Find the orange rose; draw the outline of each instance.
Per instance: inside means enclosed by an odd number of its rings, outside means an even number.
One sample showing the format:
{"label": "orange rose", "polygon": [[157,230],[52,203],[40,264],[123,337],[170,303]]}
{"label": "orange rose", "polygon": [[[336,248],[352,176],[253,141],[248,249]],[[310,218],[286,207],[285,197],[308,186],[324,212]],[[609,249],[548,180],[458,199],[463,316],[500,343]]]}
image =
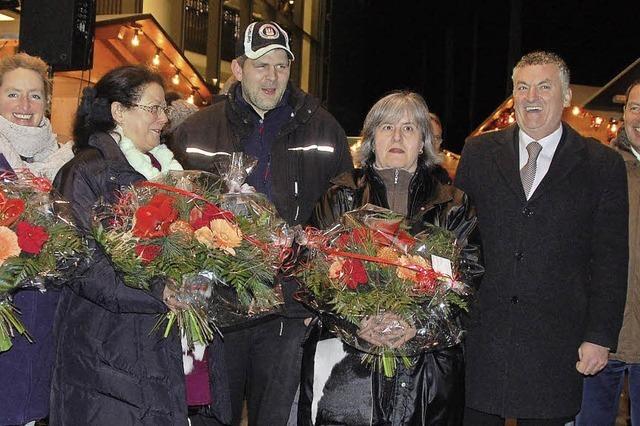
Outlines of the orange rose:
{"label": "orange rose", "polygon": [[8,258],[20,255],[21,251],[18,242],[18,238],[16,234],[9,228],[4,226],[0,226],[0,265],[2,265]]}
{"label": "orange rose", "polygon": [[176,220],[176,221],[172,223],[169,227],[169,232],[170,234],[177,233],[182,233],[188,236],[189,236],[193,235],[194,231],[192,227],[188,222],[181,220]]}
{"label": "orange rose", "polygon": [[[412,255],[407,255],[405,256],[401,256],[398,260],[400,264],[408,266],[414,265],[428,269],[430,268],[430,264],[428,263],[426,259],[420,256]],[[404,267],[398,267],[396,271],[398,277],[402,279],[410,280],[414,282],[418,282],[418,271]]]}
{"label": "orange rose", "polygon": [[390,247],[386,246],[384,246],[379,248],[376,254],[376,257],[389,261],[393,261],[393,262],[397,261],[399,257],[397,252]]}
{"label": "orange rose", "polygon": [[209,227],[203,227],[195,231],[195,239],[209,248],[220,249],[232,255],[236,255],[234,248],[240,246],[242,239],[242,233],[238,226],[229,222],[224,219],[215,219],[210,222]]}

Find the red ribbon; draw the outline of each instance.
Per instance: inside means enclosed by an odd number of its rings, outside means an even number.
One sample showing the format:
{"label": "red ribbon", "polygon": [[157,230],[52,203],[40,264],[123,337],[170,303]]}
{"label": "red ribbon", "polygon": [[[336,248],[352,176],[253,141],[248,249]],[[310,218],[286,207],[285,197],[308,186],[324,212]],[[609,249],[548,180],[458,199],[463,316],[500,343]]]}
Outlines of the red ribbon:
{"label": "red ribbon", "polygon": [[156,188],[175,193],[195,199],[203,201],[219,210],[215,213],[222,213],[224,211],[218,208],[216,204],[211,202],[205,198],[195,193],[172,186],[155,182],[148,181],[140,181],[135,184],[135,186]]}
{"label": "red ribbon", "polygon": [[331,255],[356,259],[364,261],[379,263],[408,269],[434,279],[446,276],[431,269],[428,269],[416,264],[402,264],[397,261],[382,258],[363,254],[343,251],[327,246],[327,238],[321,231],[310,227],[305,230],[307,235],[308,242],[307,245],[320,250],[326,254]]}

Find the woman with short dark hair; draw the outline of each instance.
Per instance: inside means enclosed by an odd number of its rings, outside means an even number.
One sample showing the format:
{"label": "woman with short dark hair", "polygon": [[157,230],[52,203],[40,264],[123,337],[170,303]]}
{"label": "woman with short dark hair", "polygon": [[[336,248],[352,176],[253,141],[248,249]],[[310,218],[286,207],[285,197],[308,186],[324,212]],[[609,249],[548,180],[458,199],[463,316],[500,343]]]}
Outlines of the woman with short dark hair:
{"label": "woman with short dark hair", "polygon": [[[57,341],[57,348],[52,387],[50,425],[187,425],[187,410],[180,340],[176,328],[165,340],[160,333],[152,332],[159,315],[178,307],[172,293],[163,280],[150,282],[150,292],[127,287],[100,248],[96,246],[90,266],[82,276],[67,283],[62,293],[54,325]],[[92,222],[92,208],[97,201],[115,202],[119,189],[145,179],[151,179],[164,171],[181,169],[170,151],[160,143],[161,131],[167,121],[163,82],[158,74],[139,66],[124,66],[113,70],[104,75],[95,86],[85,89],[74,123],[75,158],[63,167],[53,183],[69,201],[75,221],[82,232],[89,235]]]}

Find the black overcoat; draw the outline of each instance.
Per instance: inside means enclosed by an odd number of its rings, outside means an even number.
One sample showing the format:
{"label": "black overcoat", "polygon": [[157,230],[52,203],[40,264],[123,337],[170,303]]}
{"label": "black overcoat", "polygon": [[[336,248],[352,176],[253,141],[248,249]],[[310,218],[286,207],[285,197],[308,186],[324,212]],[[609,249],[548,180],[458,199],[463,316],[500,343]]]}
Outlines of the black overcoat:
{"label": "black overcoat", "polygon": [[[107,257],[97,248],[87,272],[68,283],[63,290],[54,323],[54,331],[56,338],[56,354],[52,387],[50,421],[51,426],[84,425],[104,426],[123,425],[184,426],[188,422],[181,348],[178,334],[175,329],[165,340],[159,332],[152,332],[160,314],[168,311],[162,300],[163,283],[155,283],[150,292],[132,288],[125,285]],[[72,161],[66,164],[57,175],[54,185],[70,202],[71,212],[81,232],[90,233],[92,207],[97,201],[114,202],[119,189],[145,178],[130,166],[113,138],[103,132],[90,137],[89,148],[80,150]]]}
{"label": "black overcoat", "polygon": [[563,134],[547,173],[527,202],[518,171],[518,126],[470,139],[465,145],[455,183],[469,195],[477,210],[486,270],[478,292],[478,303],[472,314],[472,321],[466,342],[466,403],[471,408],[505,417],[530,418],[572,417],[580,409],[582,378],[575,368],[580,344],[585,340],[615,350],[624,307],[627,280],[628,206],[626,175],[623,161],[617,153],[593,139],[584,138],[564,123]]}

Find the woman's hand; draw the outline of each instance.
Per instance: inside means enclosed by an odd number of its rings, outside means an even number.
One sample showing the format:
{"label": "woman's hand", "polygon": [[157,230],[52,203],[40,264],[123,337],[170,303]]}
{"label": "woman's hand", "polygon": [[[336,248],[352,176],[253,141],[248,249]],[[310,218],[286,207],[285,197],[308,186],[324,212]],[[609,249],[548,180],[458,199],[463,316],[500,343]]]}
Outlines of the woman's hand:
{"label": "woman's hand", "polygon": [[169,287],[168,283],[164,288],[163,293],[163,301],[171,311],[175,312],[186,309],[189,305],[178,300],[177,293]]}
{"label": "woman's hand", "polygon": [[364,340],[376,346],[381,346],[393,349],[398,348],[416,335],[416,329],[399,315],[390,312],[387,312],[373,316],[365,317],[361,322],[358,332],[358,336]]}

